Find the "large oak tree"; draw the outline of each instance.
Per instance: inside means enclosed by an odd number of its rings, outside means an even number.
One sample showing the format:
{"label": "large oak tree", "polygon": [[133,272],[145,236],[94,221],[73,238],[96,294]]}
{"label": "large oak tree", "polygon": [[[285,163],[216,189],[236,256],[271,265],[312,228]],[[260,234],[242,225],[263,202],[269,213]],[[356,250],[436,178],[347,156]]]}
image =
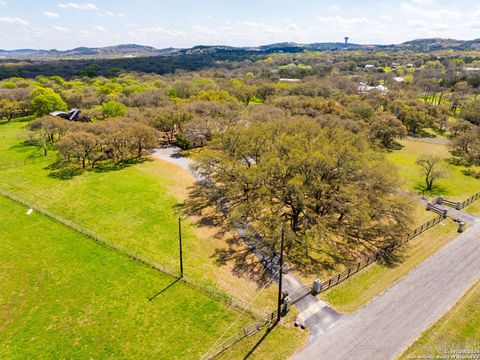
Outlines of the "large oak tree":
{"label": "large oak tree", "polygon": [[[211,197],[217,199],[227,210],[230,220],[248,222],[257,231],[264,234],[272,234],[279,229],[281,222],[286,222],[289,236],[288,249],[290,255],[303,260],[314,252],[351,259],[390,245],[403,237],[408,228],[410,209],[407,202],[397,193],[397,183],[394,169],[383,159],[382,155],[374,151],[364,137],[338,128],[322,128],[314,120],[301,120],[253,122],[245,126],[237,126],[217,135],[209,145],[198,156],[198,171],[208,180]],[[267,242],[274,237],[265,236]]]}

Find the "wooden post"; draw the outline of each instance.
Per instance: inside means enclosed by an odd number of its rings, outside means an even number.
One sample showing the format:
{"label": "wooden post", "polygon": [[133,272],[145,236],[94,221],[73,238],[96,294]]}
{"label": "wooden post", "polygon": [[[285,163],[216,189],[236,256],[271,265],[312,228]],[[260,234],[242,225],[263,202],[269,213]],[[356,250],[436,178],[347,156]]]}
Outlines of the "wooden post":
{"label": "wooden post", "polygon": [[283,259],[284,241],[285,233],[284,224],[282,223],[281,237],[280,258],[279,278],[277,306],[277,322],[279,322],[281,318],[282,296],[282,291],[283,269]]}
{"label": "wooden post", "polygon": [[178,225],[179,243],[179,247],[180,265],[180,278],[183,278],[183,259],[182,240],[182,234],[181,221],[181,217],[179,217],[178,220]]}

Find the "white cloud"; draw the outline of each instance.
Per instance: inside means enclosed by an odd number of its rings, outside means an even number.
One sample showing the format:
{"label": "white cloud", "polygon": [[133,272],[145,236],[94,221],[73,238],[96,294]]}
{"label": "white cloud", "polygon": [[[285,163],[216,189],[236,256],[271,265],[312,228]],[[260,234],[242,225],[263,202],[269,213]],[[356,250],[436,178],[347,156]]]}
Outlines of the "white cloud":
{"label": "white cloud", "polygon": [[71,30],[65,27],[59,26],[54,26],[53,29],[58,32],[62,32],[65,33],[70,31]]}
{"label": "white cloud", "polygon": [[183,31],[172,30],[166,29],[162,27],[144,27],[142,28],[136,28],[132,29],[129,33],[129,35],[136,37],[136,36],[155,35],[163,35],[173,37],[181,37],[186,35]]}
{"label": "white cloud", "polygon": [[421,9],[414,5],[410,3],[402,3],[401,9],[404,13],[415,16],[416,18],[431,19],[439,20],[440,19],[461,19],[464,15],[462,11],[455,7],[445,8],[440,8],[429,10],[431,9]]}
{"label": "white cloud", "polygon": [[8,3],[6,1],[0,0],[0,5],[5,5]]}
{"label": "white cloud", "polygon": [[357,18],[346,18],[339,16],[334,16],[332,17],[319,17],[318,20],[321,23],[334,25],[343,27],[347,27],[353,25],[369,24],[370,22],[367,18],[363,17]]}
{"label": "white cloud", "polygon": [[333,4],[332,3],[329,7],[330,10],[333,11],[338,11],[339,9],[339,7],[337,5]]}
{"label": "white cloud", "polygon": [[85,10],[98,10],[98,8],[95,4],[89,3],[61,3],[57,5],[59,6],[58,7],[66,9]]}
{"label": "white cloud", "polygon": [[42,11],[42,15],[47,17],[50,18],[59,18],[59,15],[56,13],[48,11],[44,11],[43,13]]}
{"label": "white cloud", "polygon": [[298,32],[300,31],[300,27],[296,24],[289,24],[286,28],[288,31],[293,32]]}
{"label": "white cloud", "polygon": [[0,17],[0,23],[6,24],[9,25],[15,25],[28,26],[29,24],[29,22],[23,19],[17,17],[13,18],[9,17]]}
{"label": "white cloud", "polygon": [[107,32],[107,29],[105,27],[101,26],[95,26],[93,29],[97,31],[103,32]]}
{"label": "white cloud", "polygon": [[429,5],[434,3],[434,0],[412,0],[412,2],[420,5]]}
{"label": "white cloud", "polygon": [[124,18],[126,17],[125,14],[112,12],[113,11],[109,11],[105,13],[105,16],[114,17]]}

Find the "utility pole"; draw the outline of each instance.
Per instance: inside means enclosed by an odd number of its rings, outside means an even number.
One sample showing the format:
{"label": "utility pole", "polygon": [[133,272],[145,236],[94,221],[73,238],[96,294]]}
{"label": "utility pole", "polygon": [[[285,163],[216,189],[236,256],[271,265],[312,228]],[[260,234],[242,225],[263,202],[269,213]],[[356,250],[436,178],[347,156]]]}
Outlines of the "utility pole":
{"label": "utility pole", "polygon": [[183,260],[182,241],[182,234],[181,221],[181,217],[179,217],[178,220],[178,226],[179,242],[179,246],[180,264],[180,278],[183,278]]}
{"label": "utility pole", "polygon": [[278,293],[278,299],[277,318],[277,322],[279,322],[281,318],[282,302],[283,295],[282,292],[283,269],[283,258],[284,244],[285,230],[283,222],[282,224],[281,237],[280,258],[279,276]]}

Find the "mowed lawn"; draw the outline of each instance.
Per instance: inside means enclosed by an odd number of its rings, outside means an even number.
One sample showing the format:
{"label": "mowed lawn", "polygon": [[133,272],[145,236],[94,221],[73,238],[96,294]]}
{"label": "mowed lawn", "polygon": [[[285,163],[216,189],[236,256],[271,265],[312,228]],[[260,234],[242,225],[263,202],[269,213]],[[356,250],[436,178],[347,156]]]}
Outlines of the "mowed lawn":
{"label": "mowed lawn", "polygon": [[420,264],[444,246],[451,240],[457,236],[457,224],[447,218],[442,222],[411,241],[407,246],[404,251],[399,254],[398,261],[391,264],[380,264],[378,263],[371,265],[342,284],[325,293],[322,297],[328,302],[337,310],[343,312],[352,312],[358,309],[367,303]]}
{"label": "mowed lawn", "polygon": [[[87,228],[125,251],[136,253],[150,262],[169,267],[173,272],[178,270],[178,224],[177,219],[180,214],[178,207],[186,196],[189,188],[194,182],[193,178],[183,170],[166,162],[151,159],[141,164],[134,165],[120,170],[103,172],[88,170],[67,180],[60,179],[54,176],[55,171],[49,168],[51,161],[11,167],[12,162],[42,157],[42,152],[36,148],[24,144],[26,123],[20,122],[0,125],[0,151],[3,156],[0,160],[0,187],[26,200]],[[215,250],[228,247],[223,239],[214,238],[212,229],[195,227],[186,219],[183,226],[185,275],[195,283],[234,297],[242,304],[248,303],[256,295],[259,286],[248,278],[234,275],[231,264],[220,266],[216,263]],[[253,305],[267,312],[273,311],[276,298],[274,286],[264,291]]]}
{"label": "mowed lawn", "polygon": [[[407,359],[413,356],[417,356],[428,355],[432,356],[437,355],[447,355],[446,350],[464,350],[477,351],[471,358],[478,356],[480,337],[480,282],[471,288],[455,306],[435,324],[422,335],[400,358]],[[468,357],[468,352],[462,355]],[[454,356],[454,353],[449,354]]]}
{"label": "mowed lawn", "polygon": [[464,166],[456,166],[446,162],[451,156],[447,145],[427,142],[418,140],[404,140],[400,141],[403,147],[401,150],[392,151],[387,157],[389,161],[396,165],[400,177],[403,182],[403,189],[414,194],[422,194],[422,189],[425,185],[424,176],[421,167],[415,164],[420,155],[433,155],[443,157],[443,165],[448,171],[445,177],[437,181],[434,189],[428,196],[444,195],[449,199],[456,201],[462,201],[466,199],[470,196],[480,191],[480,180],[473,177],[464,175],[462,171],[466,169]]}
{"label": "mowed lawn", "polygon": [[[239,314],[221,302],[180,281],[175,283],[173,278],[162,274],[95,243],[81,234],[35,212],[31,215],[26,215],[27,208],[0,196],[0,212],[2,216],[0,227],[0,359],[198,359]],[[238,324],[247,324],[252,320],[242,317]],[[161,290],[165,290],[152,301],[147,300]]]}

